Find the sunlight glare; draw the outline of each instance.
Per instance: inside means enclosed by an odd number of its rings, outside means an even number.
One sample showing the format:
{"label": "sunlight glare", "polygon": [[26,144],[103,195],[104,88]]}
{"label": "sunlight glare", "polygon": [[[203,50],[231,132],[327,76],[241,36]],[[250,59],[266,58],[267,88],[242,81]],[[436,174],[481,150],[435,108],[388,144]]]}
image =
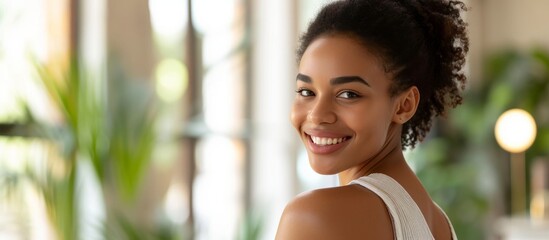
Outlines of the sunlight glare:
{"label": "sunlight glare", "polygon": [[187,1],[181,0],[149,0],[149,5],[151,21],[152,26],[155,32],[164,37],[172,38],[176,37],[180,35],[184,32],[187,21],[187,14],[188,10]]}
{"label": "sunlight glare", "polygon": [[193,17],[193,22],[197,30],[202,33],[210,33],[224,30],[225,29],[230,29],[230,27],[233,22],[234,16],[234,12],[235,0],[201,0],[197,1],[193,1],[192,8],[193,12],[192,19]]}
{"label": "sunlight glare", "polygon": [[174,181],[170,186],[167,192],[165,201],[164,205],[164,209],[169,219],[174,223],[179,224],[183,224],[187,219],[189,215],[189,212],[187,208],[188,203],[184,193],[182,184],[176,181]]}

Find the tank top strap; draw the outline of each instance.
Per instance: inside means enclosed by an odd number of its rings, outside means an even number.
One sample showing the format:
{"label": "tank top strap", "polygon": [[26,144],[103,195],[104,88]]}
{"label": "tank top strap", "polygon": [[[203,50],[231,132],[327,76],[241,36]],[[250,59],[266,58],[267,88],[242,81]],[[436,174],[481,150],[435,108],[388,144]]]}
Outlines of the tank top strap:
{"label": "tank top strap", "polygon": [[[424,217],[417,205],[405,189],[394,179],[384,174],[374,173],[349,182],[352,184],[358,184],[370,190],[380,197],[387,207],[393,224],[393,228],[396,240],[412,240],[416,239],[435,240]],[[452,228],[453,239],[457,240],[454,232]]]}
{"label": "tank top strap", "polygon": [[452,236],[452,240],[458,240],[457,235],[455,232],[455,231],[452,224],[451,223],[450,219],[449,218],[443,209],[435,202],[433,203],[440,209],[444,216],[450,227],[451,232]]}

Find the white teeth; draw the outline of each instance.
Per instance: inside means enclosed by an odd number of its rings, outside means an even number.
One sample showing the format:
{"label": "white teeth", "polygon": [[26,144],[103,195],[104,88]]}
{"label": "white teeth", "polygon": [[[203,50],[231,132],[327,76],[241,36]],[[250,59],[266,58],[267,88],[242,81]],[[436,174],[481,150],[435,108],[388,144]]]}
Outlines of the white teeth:
{"label": "white teeth", "polygon": [[312,140],[315,144],[323,146],[326,145],[331,145],[338,144],[344,141],[346,139],[344,138],[324,138],[312,136],[311,137]]}

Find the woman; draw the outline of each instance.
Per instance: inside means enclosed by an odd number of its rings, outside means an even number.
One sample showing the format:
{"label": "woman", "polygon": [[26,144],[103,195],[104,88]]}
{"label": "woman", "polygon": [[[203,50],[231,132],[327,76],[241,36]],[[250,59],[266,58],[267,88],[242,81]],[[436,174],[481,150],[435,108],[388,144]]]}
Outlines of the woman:
{"label": "woman", "polygon": [[461,103],[460,91],[464,88],[465,77],[462,71],[468,46],[465,25],[459,14],[466,9],[462,2],[443,0],[342,0],[326,5],[311,23],[302,37],[298,51],[299,72],[296,78],[296,96],[290,118],[305,145],[312,168],[320,174],[337,174],[341,186],[316,190],[299,195],[287,205],[281,218],[276,239],[457,239],[450,221],[442,210],[433,201],[405,160],[401,150],[414,147],[429,131],[433,118]]}

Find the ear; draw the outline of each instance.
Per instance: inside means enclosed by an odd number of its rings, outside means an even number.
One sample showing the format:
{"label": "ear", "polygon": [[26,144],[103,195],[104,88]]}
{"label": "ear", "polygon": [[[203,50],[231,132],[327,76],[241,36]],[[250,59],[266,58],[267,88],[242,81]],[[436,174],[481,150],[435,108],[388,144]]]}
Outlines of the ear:
{"label": "ear", "polygon": [[413,117],[417,109],[419,102],[420,98],[419,89],[415,86],[413,86],[401,93],[396,97],[395,105],[395,111],[393,117],[393,122],[400,124],[403,124],[409,120]]}

